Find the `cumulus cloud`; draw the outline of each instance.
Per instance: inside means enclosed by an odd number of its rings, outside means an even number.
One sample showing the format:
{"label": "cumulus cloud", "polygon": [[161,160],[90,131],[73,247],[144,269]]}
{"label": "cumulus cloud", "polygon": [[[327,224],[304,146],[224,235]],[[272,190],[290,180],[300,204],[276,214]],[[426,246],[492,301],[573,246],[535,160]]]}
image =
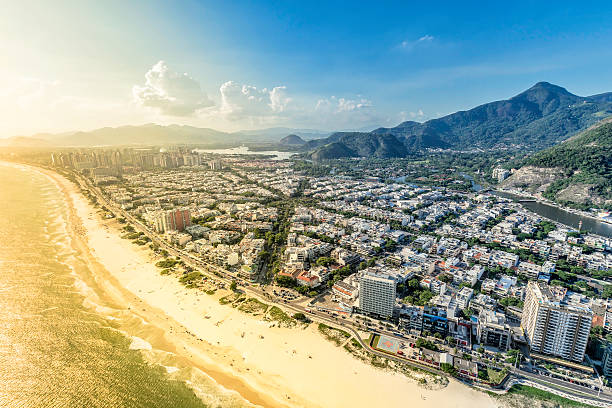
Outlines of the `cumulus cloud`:
{"label": "cumulus cloud", "polygon": [[227,119],[236,121],[244,119],[255,120],[259,118],[263,120],[281,116],[288,110],[291,99],[287,94],[286,87],[282,86],[273,87],[270,91],[266,88],[260,89],[251,85],[242,85],[232,81],[228,81],[221,85],[220,89],[221,99],[221,105],[219,111]]}
{"label": "cumulus cloud", "polygon": [[345,129],[356,129],[368,126],[382,123],[383,120],[377,112],[372,101],[361,96],[354,98],[350,98],[331,96],[331,97],[319,99],[316,103],[314,111],[310,116],[310,121],[326,128]]}
{"label": "cumulus cloud", "polygon": [[377,113],[371,100],[361,96],[345,97],[330,96],[313,100],[304,98],[293,99],[286,86],[279,86],[263,88],[230,80],[220,85],[218,93],[211,95],[215,103],[202,91],[199,82],[187,74],[180,74],[171,70],[164,61],[159,61],[145,75],[146,81],[144,85],[133,86],[133,98],[139,105],[152,108],[164,115],[190,117],[189,123],[196,125],[216,126],[227,129],[275,126],[313,126],[334,129],[360,128],[366,125],[381,123],[383,119]]}
{"label": "cumulus cloud", "polygon": [[135,85],[132,90],[133,97],[136,102],[143,106],[154,108],[165,115],[172,116],[190,116],[196,113],[200,110],[215,105],[202,90],[199,83],[186,73],[182,74],[171,70],[164,61],[158,61],[145,75],[145,82],[144,86]]}
{"label": "cumulus cloud", "polygon": [[411,51],[417,47],[425,45],[430,43],[434,41],[435,37],[427,34],[415,40],[405,40],[400,43],[400,48],[405,49],[403,50]]}
{"label": "cumulus cloud", "polygon": [[339,98],[332,96],[333,97],[318,100],[315,109],[316,111],[321,112],[336,114],[344,112],[354,112],[368,109],[374,107],[371,101],[365,98],[353,99]]}
{"label": "cumulus cloud", "polygon": [[400,122],[404,122],[408,120],[413,120],[417,122],[423,122],[432,118],[431,116],[427,115],[423,111],[423,109],[418,109],[415,111],[404,111],[400,112],[398,116],[399,116]]}

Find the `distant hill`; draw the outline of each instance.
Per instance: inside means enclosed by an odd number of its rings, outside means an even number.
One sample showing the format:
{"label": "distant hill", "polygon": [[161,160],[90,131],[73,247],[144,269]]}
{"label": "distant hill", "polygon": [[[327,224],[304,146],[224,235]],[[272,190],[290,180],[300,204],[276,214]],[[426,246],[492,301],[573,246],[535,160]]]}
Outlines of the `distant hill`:
{"label": "distant hill", "polygon": [[332,142],[319,149],[312,153],[311,158],[315,161],[335,159],[341,157],[357,157],[358,155],[356,152],[348,148],[345,143],[336,142]]}
{"label": "distant hill", "polygon": [[287,146],[295,146],[304,145],[306,142],[299,136],[294,134],[290,134],[280,139],[279,144]]}
{"label": "distant hill", "polygon": [[17,136],[4,139],[0,139],[0,146],[5,147],[44,147],[53,146],[49,142],[39,138],[28,137],[22,136]]}
{"label": "distant hill", "polygon": [[[343,157],[377,157],[382,158],[405,157],[409,151],[401,137],[396,137],[390,134],[377,134],[354,132],[341,132],[333,135],[326,139],[327,143],[317,147],[311,155],[313,159],[333,159]],[[318,140],[307,143],[309,145],[320,144]],[[344,151],[348,155],[341,155]]]}
{"label": "distant hill", "polygon": [[[556,201],[587,205],[594,204],[602,206],[612,206],[612,118],[603,121],[583,132],[553,147],[537,153],[527,158],[520,169],[501,184],[506,187],[520,187],[542,192],[545,197]],[[529,175],[537,174],[547,174],[549,178],[539,179],[530,179]]]}
{"label": "distant hill", "polygon": [[393,136],[403,147],[408,154],[425,148],[450,148],[458,150],[489,149],[498,147],[540,149],[551,146],[590,126],[603,118],[612,114],[612,93],[607,93],[585,97],[574,95],[564,88],[545,82],[539,82],[527,90],[509,99],[488,103],[466,111],[461,111],[422,123],[411,121],[404,122],[394,128],[379,128],[370,132],[352,133],[341,132],[333,134],[327,138],[308,142],[304,147],[309,150],[324,150],[326,144],[334,142],[345,143],[350,150],[386,157],[401,157],[402,148],[390,149],[388,154],[382,151],[363,149],[367,144],[367,138],[377,139],[381,136]]}
{"label": "distant hill", "polygon": [[[293,130],[289,128],[276,128],[229,133],[207,128],[200,128],[191,126],[175,125],[164,126],[155,124],[147,124],[138,126],[107,127],[89,131],[66,132],[59,134],[42,133],[31,136],[18,136],[6,139],[0,139],[0,145],[39,147],[60,146],[82,147],[128,145],[152,145],[185,144],[220,145],[228,146],[243,143],[276,143],[285,135]],[[310,138],[327,136],[330,132],[313,131],[304,134]],[[300,140],[302,145],[306,142],[295,132],[293,135]]]}

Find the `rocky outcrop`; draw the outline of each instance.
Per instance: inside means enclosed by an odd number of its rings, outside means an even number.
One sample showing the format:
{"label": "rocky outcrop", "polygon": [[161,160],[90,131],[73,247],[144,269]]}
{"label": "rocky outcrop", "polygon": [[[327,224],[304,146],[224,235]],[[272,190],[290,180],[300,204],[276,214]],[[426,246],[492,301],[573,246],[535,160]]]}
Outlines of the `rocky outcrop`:
{"label": "rocky outcrop", "polygon": [[506,188],[516,188],[529,191],[533,193],[540,193],[545,191],[550,184],[565,177],[563,169],[559,168],[540,168],[532,166],[525,166],[514,172],[512,175],[502,182],[501,187]]}

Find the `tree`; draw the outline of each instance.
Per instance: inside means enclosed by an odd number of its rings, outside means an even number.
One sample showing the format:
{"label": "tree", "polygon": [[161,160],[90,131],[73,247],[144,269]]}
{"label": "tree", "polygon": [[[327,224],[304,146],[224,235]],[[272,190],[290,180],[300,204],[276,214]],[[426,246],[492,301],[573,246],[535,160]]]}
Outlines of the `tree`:
{"label": "tree", "polygon": [[276,277],[276,280],[279,285],[285,287],[289,288],[293,288],[297,286],[297,282],[295,278],[288,276],[281,275]]}
{"label": "tree", "polygon": [[333,263],[333,259],[329,257],[319,257],[316,262],[317,265],[326,267]]}
{"label": "tree", "polygon": [[609,285],[605,285],[603,290],[602,293],[602,297],[606,299],[608,299],[612,297],[612,285],[608,284]]}
{"label": "tree", "polygon": [[231,289],[234,293],[237,289],[237,283],[235,280],[231,282],[230,287],[230,291]]}
{"label": "tree", "polygon": [[453,376],[456,375],[457,372],[455,368],[452,364],[446,363],[442,363],[440,366],[443,372]]}

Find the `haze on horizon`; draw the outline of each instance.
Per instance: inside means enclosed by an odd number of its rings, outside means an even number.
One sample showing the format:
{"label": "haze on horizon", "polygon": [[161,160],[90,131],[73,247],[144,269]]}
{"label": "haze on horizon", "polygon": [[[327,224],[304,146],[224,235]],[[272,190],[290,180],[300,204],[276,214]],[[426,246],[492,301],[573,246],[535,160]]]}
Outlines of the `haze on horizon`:
{"label": "haze on horizon", "polygon": [[605,2],[584,4],[562,1],[551,7],[541,2],[518,2],[511,9],[502,4],[426,4],[330,2],[287,3],[238,1],[234,2],[183,1],[177,2],[4,1],[0,24],[0,137],[146,123],[181,124],[231,131],[281,126],[330,130],[361,129],[395,125],[405,120],[421,121],[511,96],[542,80],[555,83],[580,96],[612,91],[612,4]]}

